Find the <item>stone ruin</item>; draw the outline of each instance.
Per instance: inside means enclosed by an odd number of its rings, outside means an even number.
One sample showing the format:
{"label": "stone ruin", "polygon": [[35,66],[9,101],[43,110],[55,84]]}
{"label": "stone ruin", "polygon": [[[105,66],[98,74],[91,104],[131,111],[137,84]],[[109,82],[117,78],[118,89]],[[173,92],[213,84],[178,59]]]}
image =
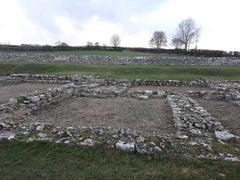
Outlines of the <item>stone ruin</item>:
{"label": "stone ruin", "polygon": [[[44,141],[48,142],[68,144],[74,146],[98,146],[123,150],[142,154],[157,155],[167,154],[210,159],[222,159],[226,160],[239,161],[239,157],[224,151],[220,151],[214,148],[214,143],[234,142],[239,152],[240,144],[240,138],[226,130],[221,123],[195,101],[193,97],[228,101],[236,106],[240,105],[240,81],[214,81],[206,79],[201,79],[190,81],[184,81],[170,80],[166,81],[160,80],[151,81],[141,80],[118,80],[107,78],[103,78],[96,76],[63,76],[32,74],[13,74],[3,82],[10,84],[23,82],[37,83],[56,83],[60,86],[43,91],[37,91],[30,93],[20,95],[11,99],[6,103],[0,105],[0,140]],[[151,99],[166,99],[171,110],[176,131],[173,133],[166,134],[157,132],[147,132],[129,128],[122,129],[115,127],[60,127],[48,123],[32,122],[30,123],[25,120],[31,119],[34,114],[53,105],[57,105],[66,101],[77,97],[114,98],[135,98],[145,102]],[[190,91],[183,93],[178,93],[169,91],[151,90],[142,90],[130,91],[129,88],[141,86],[195,87],[208,87],[210,91]]]}

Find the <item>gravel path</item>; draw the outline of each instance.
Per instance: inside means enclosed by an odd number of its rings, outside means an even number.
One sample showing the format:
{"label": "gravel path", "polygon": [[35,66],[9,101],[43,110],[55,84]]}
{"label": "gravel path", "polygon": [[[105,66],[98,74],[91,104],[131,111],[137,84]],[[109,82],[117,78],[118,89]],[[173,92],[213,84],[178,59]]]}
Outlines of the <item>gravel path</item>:
{"label": "gravel path", "polygon": [[210,100],[202,99],[196,99],[204,108],[218,120],[222,123],[224,127],[233,133],[240,136],[240,107],[236,106],[229,102],[221,101]]}
{"label": "gravel path", "polygon": [[41,122],[45,122],[52,123],[59,126],[108,126],[122,128],[132,128],[142,130],[171,132],[175,131],[173,124],[173,119],[169,108],[166,99],[152,99],[145,101],[135,99],[127,98],[110,98],[106,99],[92,98],[78,97],[80,98],[73,99],[60,105],[42,111],[36,116],[34,120]]}

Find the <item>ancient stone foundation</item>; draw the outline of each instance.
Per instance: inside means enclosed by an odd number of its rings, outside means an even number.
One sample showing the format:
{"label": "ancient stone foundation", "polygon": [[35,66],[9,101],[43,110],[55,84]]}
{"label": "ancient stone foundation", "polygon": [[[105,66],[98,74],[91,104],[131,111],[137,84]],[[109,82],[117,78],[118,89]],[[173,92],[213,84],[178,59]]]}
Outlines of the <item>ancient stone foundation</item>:
{"label": "ancient stone foundation", "polygon": [[[227,131],[218,120],[213,117],[191,97],[196,96],[200,98],[207,98],[222,99],[236,103],[239,101],[239,82],[235,81],[224,81],[218,82],[205,79],[190,81],[146,81],[140,80],[128,81],[124,81],[91,76],[55,76],[24,74],[13,74],[5,81],[12,82],[23,82],[59,83],[59,87],[55,88],[51,88],[45,91],[38,91],[11,98],[8,103],[0,105],[0,140],[48,141],[49,142],[69,144],[75,146],[102,146],[110,148],[114,148],[141,154],[149,154],[160,155],[166,153],[177,155],[202,158],[215,159],[221,159],[239,161],[238,157],[223,151],[219,152],[214,148],[213,144],[219,141],[233,141],[239,144],[239,137],[232,134]],[[145,132],[129,128],[125,129],[106,127],[58,127],[52,124],[45,124],[37,122],[31,122],[32,115],[53,105],[57,105],[63,103],[67,100],[76,98],[77,97],[114,98],[118,97],[131,98],[136,98],[142,101],[147,101],[151,98],[167,98],[170,107],[173,115],[173,120],[176,128],[176,132],[171,134],[163,134],[156,132]],[[165,91],[152,91],[148,90],[142,91],[129,91],[129,88],[142,85],[155,86],[172,86],[177,87],[186,86],[209,87],[211,91],[201,92],[196,92],[176,93]]]}

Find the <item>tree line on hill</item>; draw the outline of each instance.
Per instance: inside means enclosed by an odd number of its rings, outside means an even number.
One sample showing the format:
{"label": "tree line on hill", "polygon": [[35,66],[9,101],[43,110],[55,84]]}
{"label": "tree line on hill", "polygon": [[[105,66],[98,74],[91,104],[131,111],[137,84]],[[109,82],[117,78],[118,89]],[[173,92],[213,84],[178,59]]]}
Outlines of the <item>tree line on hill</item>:
{"label": "tree line on hill", "polygon": [[[177,49],[181,49],[182,47],[187,51],[194,42],[195,44],[195,49],[197,49],[197,44],[199,40],[200,34],[200,28],[196,26],[196,24],[192,18],[188,18],[180,22],[173,37],[171,41],[171,45],[172,45]],[[160,48],[163,46],[167,46],[167,37],[165,32],[163,31],[155,31],[153,34],[153,36],[150,41],[150,46],[158,48]]]}
{"label": "tree line on hill", "polygon": [[[179,24],[173,37],[170,45],[174,46],[177,49],[182,49],[189,50],[191,44],[195,43],[195,49],[197,49],[197,44],[199,40],[200,34],[200,28],[196,26],[196,25],[195,21],[191,18],[187,18],[189,19],[182,20]],[[163,46],[167,46],[167,42],[168,42],[166,34],[164,31],[155,31],[150,41],[149,40],[150,47],[157,48],[162,48]],[[121,40],[119,35],[115,34],[111,37],[110,44],[115,47],[121,46],[120,45]],[[93,46],[95,45],[91,42],[87,42],[87,46]],[[98,41],[97,43],[96,41],[95,46],[99,46],[99,45]]]}

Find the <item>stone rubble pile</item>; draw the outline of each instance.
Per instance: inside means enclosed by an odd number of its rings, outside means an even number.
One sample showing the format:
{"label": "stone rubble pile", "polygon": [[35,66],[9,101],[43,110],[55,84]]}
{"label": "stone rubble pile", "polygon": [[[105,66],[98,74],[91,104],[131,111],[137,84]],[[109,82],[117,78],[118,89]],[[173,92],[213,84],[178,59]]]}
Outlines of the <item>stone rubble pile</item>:
{"label": "stone rubble pile", "polygon": [[194,137],[190,137],[187,139],[183,139],[179,136],[172,135],[164,136],[154,133],[146,133],[142,131],[138,131],[133,129],[124,129],[108,127],[66,127],[66,128],[55,126],[51,124],[44,124],[36,122],[30,123],[21,123],[15,124],[11,121],[0,123],[0,142],[5,140],[10,141],[14,140],[31,142],[34,141],[42,141],[46,142],[67,144],[76,147],[89,146],[93,146],[123,150],[124,151],[132,152],[140,154],[160,156],[164,154],[178,155],[178,156],[202,158],[209,159],[221,159],[235,161],[239,161],[238,157],[225,152],[217,152],[212,145],[213,139],[209,137],[202,139]]}
{"label": "stone rubble pile", "polygon": [[240,82],[238,81],[211,81],[208,86],[216,91],[211,92],[213,93],[209,95],[209,98],[213,98],[212,97],[216,99],[230,101],[240,101]]}
{"label": "stone rubble pile", "polygon": [[207,65],[211,66],[222,65],[240,65],[240,59],[232,57],[205,57],[183,56],[150,56],[128,57],[122,57],[118,56],[114,57],[106,56],[79,56],[53,55],[43,54],[29,53],[0,53],[0,61],[13,61],[20,62],[18,61],[37,62],[70,62],[88,64],[147,64],[170,65]]}
{"label": "stone rubble pile", "polygon": [[215,130],[219,130],[219,131],[223,130],[223,127],[220,122],[216,121],[216,119],[214,118],[193,99],[185,95],[181,94],[177,94],[173,95],[169,95],[167,98],[169,104],[173,113],[175,124],[175,126],[181,131],[194,133],[192,134],[197,135],[203,135],[206,131],[209,132],[214,132]]}
{"label": "stone rubble pile", "polygon": [[3,112],[3,113],[10,112],[23,108],[30,109],[31,111],[32,112],[40,110],[47,107],[52,104],[57,104],[65,100],[73,97],[73,96],[75,85],[72,83],[68,84],[67,84],[60,87],[50,88],[46,91],[36,91],[32,93],[29,93],[23,94],[14,98],[9,99],[9,102],[5,104],[1,104],[0,107],[0,113]]}
{"label": "stone rubble pile", "polygon": [[221,123],[210,114],[194,100],[188,96],[186,95],[180,94],[176,94],[174,95],[168,95],[167,97],[169,105],[173,113],[173,117],[175,122],[175,126],[178,130],[181,135],[183,135],[187,138],[189,135],[211,137],[209,136],[213,136],[216,138],[220,140],[229,140],[234,138],[236,139],[240,139],[240,137],[234,135],[225,130]]}
{"label": "stone rubble pile", "polygon": [[198,97],[206,99],[211,99],[215,100],[228,101],[232,102],[237,105],[240,106],[240,82],[238,81],[220,81],[206,80],[207,87],[211,88],[210,89],[209,91],[188,91],[188,95],[192,97]]}
{"label": "stone rubble pile", "polygon": [[43,124],[36,122],[29,124],[24,124],[24,123],[14,127],[10,122],[7,123],[0,123],[0,140],[11,140],[15,139],[27,141],[43,141],[57,143],[69,144],[75,146],[101,146],[110,148],[114,148],[126,151],[135,152],[141,154],[156,154],[160,155],[164,152],[166,147],[170,143],[162,137],[157,135],[145,134],[144,132],[138,131],[131,129],[123,129],[107,127],[70,127],[64,128],[55,126],[50,124]]}

